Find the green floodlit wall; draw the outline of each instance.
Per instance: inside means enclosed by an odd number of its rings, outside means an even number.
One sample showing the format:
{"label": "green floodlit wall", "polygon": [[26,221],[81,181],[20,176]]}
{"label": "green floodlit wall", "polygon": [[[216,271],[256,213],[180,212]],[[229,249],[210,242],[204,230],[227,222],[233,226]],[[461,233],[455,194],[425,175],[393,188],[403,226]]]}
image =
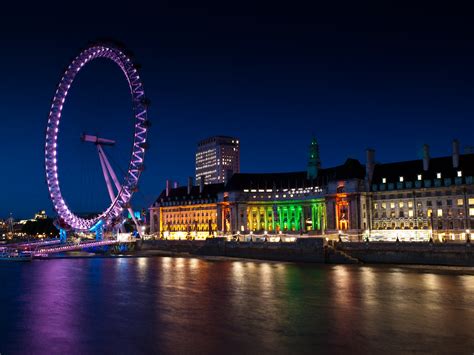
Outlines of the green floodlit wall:
{"label": "green floodlit wall", "polygon": [[[326,227],[325,220],[326,215],[324,199],[302,200],[279,201],[265,202],[257,201],[249,203],[247,212],[248,228],[251,230],[269,230],[274,231],[278,229],[284,231],[284,230],[297,231],[323,231]],[[311,221],[311,226],[307,226],[306,222],[309,218]]]}

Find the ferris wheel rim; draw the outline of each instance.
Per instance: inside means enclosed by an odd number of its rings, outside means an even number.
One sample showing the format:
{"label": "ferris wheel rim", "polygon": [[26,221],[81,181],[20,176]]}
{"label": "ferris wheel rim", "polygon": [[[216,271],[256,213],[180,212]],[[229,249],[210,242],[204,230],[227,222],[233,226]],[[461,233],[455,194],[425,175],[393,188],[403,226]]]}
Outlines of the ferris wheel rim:
{"label": "ferris wheel rim", "polygon": [[[108,223],[119,216],[128,205],[137,186],[143,167],[147,134],[147,101],[137,67],[129,56],[122,50],[115,46],[103,44],[97,44],[84,49],[70,64],[63,74],[53,97],[47,123],[45,145],[45,171],[49,194],[55,210],[61,219],[69,228],[82,231],[89,230],[101,221]],[[132,105],[135,124],[133,141],[129,164],[121,188],[109,206],[97,216],[92,218],[86,218],[80,217],[72,212],[64,200],[59,183],[57,162],[58,158],[57,147],[62,110],[69,90],[80,70],[88,63],[99,58],[106,58],[117,64],[124,74],[128,82],[132,101]]]}

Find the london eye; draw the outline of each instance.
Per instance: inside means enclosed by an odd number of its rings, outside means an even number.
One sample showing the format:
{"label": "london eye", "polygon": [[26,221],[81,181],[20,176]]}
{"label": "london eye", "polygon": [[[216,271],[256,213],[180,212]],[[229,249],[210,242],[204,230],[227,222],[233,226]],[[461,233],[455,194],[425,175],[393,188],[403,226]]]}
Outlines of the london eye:
{"label": "london eye", "polygon": [[[57,215],[61,238],[65,238],[66,230],[85,232],[95,232],[97,237],[101,239],[104,228],[113,228],[121,223],[122,215],[126,210],[139,228],[130,204],[132,196],[138,189],[138,182],[144,167],[144,158],[147,145],[147,132],[149,125],[147,117],[147,107],[149,103],[146,98],[142,82],[136,65],[125,51],[114,45],[102,44],[96,44],[87,48],[77,55],[64,72],[60,80],[53,98],[50,110],[46,129],[45,146],[45,167],[46,179],[50,197]],[[134,124],[133,134],[133,142],[130,155],[127,159],[128,167],[120,179],[115,172],[103,147],[116,144],[114,140],[89,134],[83,134],[81,138],[85,142],[93,144],[97,147],[97,151],[108,194],[110,198],[110,204],[99,213],[93,216],[84,217],[74,212],[66,202],[62,192],[58,172],[58,140],[63,109],[70,89],[77,75],[85,65],[98,58],[107,58],[119,67],[127,80],[130,92]]]}

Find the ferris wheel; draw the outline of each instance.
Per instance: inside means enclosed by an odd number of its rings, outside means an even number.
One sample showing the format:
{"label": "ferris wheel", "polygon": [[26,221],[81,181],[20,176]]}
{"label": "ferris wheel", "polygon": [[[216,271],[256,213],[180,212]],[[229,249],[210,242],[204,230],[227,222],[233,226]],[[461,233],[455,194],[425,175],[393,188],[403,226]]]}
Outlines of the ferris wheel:
{"label": "ferris wheel", "polygon": [[[137,66],[125,52],[114,45],[98,44],[89,47],[84,50],[72,61],[63,74],[53,98],[46,129],[45,150],[45,171],[49,194],[58,218],[61,239],[65,239],[66,230],[95,232],[98,239],[102,238],[102,232],[105,227],[118,225],[122,219],[121,216],[124,211],[128,210],[137,227],[137,232],[140,233],[137,221],[131,208],[130,201],[134,192],[137,191],[139,179],[144,167],[144,158],[147,145],[147,132],[149,125],[147,117],[147,107],[149,103],[145,96],[143,86],[138,71]],[[114,145],[115,141],[101,137],[85,134],[81,137],[84,142],[95,143],[110,200],[110,205],[97,215],[88,218],[80,217],[71,210],[64,199],[61,190],[58,173],[58,138],[63,107],[70,88],[78,72],[88,63],[98,58],[106,58],[117,64],[124,74],[129,86],[134,119],[133,142],[127,170],[122,180],[117,177],[102,146]]]}

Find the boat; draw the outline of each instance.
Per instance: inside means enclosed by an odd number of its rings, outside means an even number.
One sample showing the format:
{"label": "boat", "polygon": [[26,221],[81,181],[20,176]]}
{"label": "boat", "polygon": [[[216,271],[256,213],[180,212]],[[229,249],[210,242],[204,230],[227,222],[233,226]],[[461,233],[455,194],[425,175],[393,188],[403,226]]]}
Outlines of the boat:
{"label": "boat", "polygon": [[0,262],[4,261],[15,262],[19,262],[30,261],[34,258],[33,257],[32,253],[28,252],[24,252],[16,250],[11,250],[5,249],[7,250],[1,250],[0,253]]}

